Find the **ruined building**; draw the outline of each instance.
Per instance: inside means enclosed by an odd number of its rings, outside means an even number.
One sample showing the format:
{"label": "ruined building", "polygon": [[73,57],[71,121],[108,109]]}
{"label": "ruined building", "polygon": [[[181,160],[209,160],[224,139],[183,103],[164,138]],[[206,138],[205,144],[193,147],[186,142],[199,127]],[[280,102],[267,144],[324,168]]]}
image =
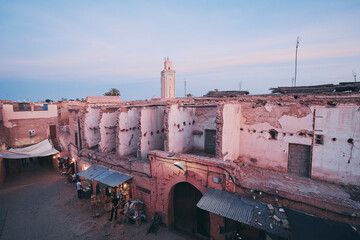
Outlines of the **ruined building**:
{"label": "ruined building", "polygon": [[[166,98],[174,95],[164,93],[163,98],[158,100],[125,102],[115,97],[88,97],[85,103],[76,102],[49,106],[41,118],[28,122],[24,112],[21,116],[14,109],[16,104],[2,104],[1,130],[8,138],[0,140],[8,147],[20,146],[19,139],[27,146],[33,141],[27,130],[33,129],[44,138],[55,136],[58,150],[69,153],[76,161],[78,173],[96,166],[117,172],[119,177],[125,176],[130,185],[132,198],[137,198],[145,203],[147,216],[151,216],[156,212],[160,212],[166,226],[206,238],[217,239],[230,239],[233,232],[238,231],[251,239],[302,239],[293,235],[304,234],[320,223],[304,213],[317,216],[331,222],[342,222],[345,227],[357,234],[350,226],[360,229],[360,92],[289,94],[216,96],[195,98]],[[170,61],[166,60],[162,76],[166,76],[168,65],[172,71]],[[37,130],[35,121],[43,124],[45,130]],[[56,126],[56,132],[52,134],[52,125]],[[307,226],[307,231],[302,231],[300,226]],[[103,180],[92,178],[94,183]],[[26,121],[20,128],[20,121]]]}

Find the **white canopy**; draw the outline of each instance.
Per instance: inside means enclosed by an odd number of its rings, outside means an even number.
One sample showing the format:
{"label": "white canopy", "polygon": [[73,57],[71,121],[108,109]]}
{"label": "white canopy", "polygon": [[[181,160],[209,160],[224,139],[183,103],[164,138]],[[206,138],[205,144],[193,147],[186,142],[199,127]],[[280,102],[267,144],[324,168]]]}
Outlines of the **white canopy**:
{"label": "white canopy", "polygon": [[18,148],[0,151],[0,157],[4,158],[13,159],[30,158],[35,157],[39,157],[52,155],[58,153],[58,151],[57,150],[53,148],[48,139],[45,139],[39,143],[26,147],[22,148]]}

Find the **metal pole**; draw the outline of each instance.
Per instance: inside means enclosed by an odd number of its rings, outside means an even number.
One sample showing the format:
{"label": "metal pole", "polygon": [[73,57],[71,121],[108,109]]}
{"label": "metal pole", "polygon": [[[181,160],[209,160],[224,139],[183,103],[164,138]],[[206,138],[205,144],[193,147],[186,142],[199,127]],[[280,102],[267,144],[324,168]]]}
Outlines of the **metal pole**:
{"label": "metal pole", "polygon": [[356,81],[356,71],[354,69],[352,72],[354,79],[355,83]]}
{"label": "metal pole", "polygon": [[186,98],[186,78],[184,81],[184,92]]}
{"label": "metal pole", "polygon": [[294,82],[294,86],[296,86],[297,71],[297,56],[298,48],[300,39],[301,38],[297,37],[296,49],[295,60],[295,75]]}

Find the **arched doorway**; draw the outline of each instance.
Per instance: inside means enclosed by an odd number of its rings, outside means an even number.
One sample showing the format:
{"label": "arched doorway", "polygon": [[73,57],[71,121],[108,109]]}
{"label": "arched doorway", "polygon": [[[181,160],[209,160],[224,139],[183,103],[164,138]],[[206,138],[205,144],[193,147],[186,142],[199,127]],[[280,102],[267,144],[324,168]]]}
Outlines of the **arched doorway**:
{"label": "arched doorway", "polygon": [[202,193],[192,185],[186,182],[181,182],[176,185],[174,189],[173,201],[174,219],[174,229],[184,232],[201,235],[206,237],[210,237],[210,220],[209,213],[203,210],[196,207],[196,205],[202,196]]}

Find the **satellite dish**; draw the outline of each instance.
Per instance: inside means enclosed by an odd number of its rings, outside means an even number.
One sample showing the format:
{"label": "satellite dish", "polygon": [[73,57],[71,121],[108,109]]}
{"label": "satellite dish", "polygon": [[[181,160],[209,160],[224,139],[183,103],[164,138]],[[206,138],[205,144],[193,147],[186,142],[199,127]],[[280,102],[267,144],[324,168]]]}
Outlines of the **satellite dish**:
{"label": "satellite dish", "polygon": [[174,165],[175,166],[182,170],[183,172],[184,170],[184,165],[183,164],[179,162],[175,162]]}

